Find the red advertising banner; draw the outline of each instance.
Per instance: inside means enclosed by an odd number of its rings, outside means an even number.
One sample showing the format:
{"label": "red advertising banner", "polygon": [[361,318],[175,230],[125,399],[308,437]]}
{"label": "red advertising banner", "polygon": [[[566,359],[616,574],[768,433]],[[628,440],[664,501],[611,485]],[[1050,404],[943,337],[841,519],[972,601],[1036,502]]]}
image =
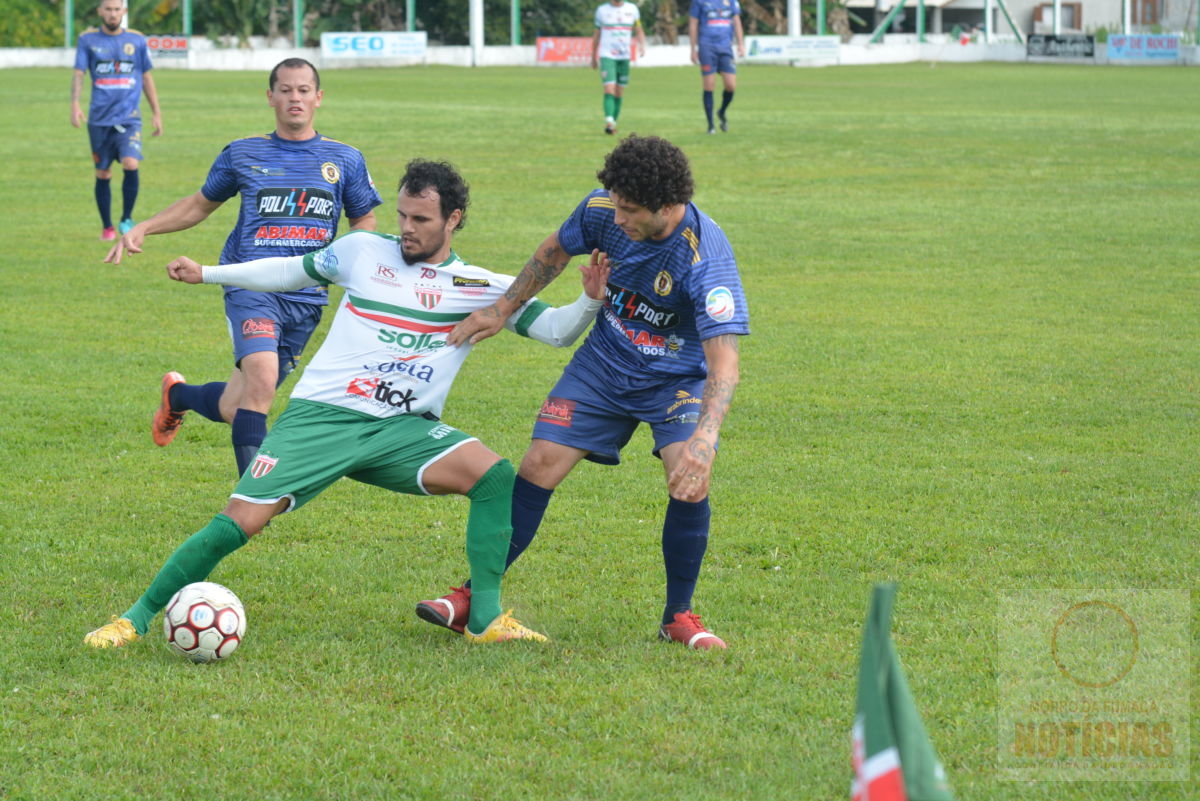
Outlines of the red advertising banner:
{"label": "red advertising banner", "polygon": [[165,56],[170,57],[186,57],[188,48],[188,40],[187,36],[165,35],[147,35],[147,45],[152,56],[157,57]]}
{"label": "red advertising banner", "polygon": [[536,42],[537,50],[537,63],[585,65],[590,65],[592,48],[592,37],[538,37]]}

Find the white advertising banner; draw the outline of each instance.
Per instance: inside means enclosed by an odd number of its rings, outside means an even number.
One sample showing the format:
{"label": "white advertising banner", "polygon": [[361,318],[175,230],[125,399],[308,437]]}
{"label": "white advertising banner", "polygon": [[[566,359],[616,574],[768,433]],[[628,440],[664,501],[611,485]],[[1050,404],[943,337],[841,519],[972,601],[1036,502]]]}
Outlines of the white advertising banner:
{"label": "white advertising banner", "polygon": [[321,53],[324,58],[339,59],[423,58],[426,54],[427,44],[427,32],[327,32],[320,35]]}
{"label": "white advertising banner", "polygon": [[837,35],[829,36],[801,36],[797,37],[779,36],[746,36],[746,61],[787,61],[838,60],[840,50],[840,40]]}

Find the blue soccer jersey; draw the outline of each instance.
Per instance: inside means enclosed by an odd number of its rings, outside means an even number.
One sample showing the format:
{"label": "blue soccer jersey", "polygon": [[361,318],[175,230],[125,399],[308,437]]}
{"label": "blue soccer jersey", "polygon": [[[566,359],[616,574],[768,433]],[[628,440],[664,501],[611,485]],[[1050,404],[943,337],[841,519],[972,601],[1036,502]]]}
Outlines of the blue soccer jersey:
{"label": "blue soccer jersey", "polygon": [[689,16],[698,20],[698,45],[714,48],[719,51],[727,51],[731,49],[734,36],[734,19],[740,16],[741,10],[738,0],[692,0],[689,12]]}
{"label": "blue soccer jersey", "polygon": [[122,29],[120,33],[111,35],[96,29],[90,29],[79,36],[74,69],[91,74],[92,83],[88,124],[94,126],[112,126],[124,124],[140,118],[139,101],[143,84],[143,75],[152,69],[145,37],[139,32]]}
{"label": "blue soccer jersey", "polygon": [[[303,255],[327,246],[337,235],[339,220],[343,210],[348,218],[362,217],[383,202],[367,170],[364,157],[356,148],[318,134],[309,140],[291,141],[274,133],[232,141],[216,159],[200,192],[212,202],[223,202],[240,193],[241,199],[238,219],[220,255],[220,264],[239,263],[265,257]],[[327,294],[320,289],[314,288],[280,294],[287,299],[324,304]]]}
{"label": "blue soccer jersey", "polygon": [[597,189],[586,197],[558,230],[559,242],[566,252],[576,256],[597,249],[607,254],[612,264],[605,302],[588,337],[575,354],[575,361],[605,363],[609,373],[623,374],[637,384],[639,379],[661,379],[664,375],[705,377],[708,369],[700,342],[724,334],[749,334],[748,310],[732,248],[720,227],[689,202],[682,221],[666,240],[637,242],[629,238],[614,221],[615,208],[606,191]]}

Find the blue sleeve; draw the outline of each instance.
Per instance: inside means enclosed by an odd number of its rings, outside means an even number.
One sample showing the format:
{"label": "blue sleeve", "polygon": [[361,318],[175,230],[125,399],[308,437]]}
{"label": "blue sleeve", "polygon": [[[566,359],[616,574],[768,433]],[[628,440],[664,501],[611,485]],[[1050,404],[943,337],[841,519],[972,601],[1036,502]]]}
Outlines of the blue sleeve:
{"label": "blue sleeve", "polygon": [[749,314],[745,295],[735,263],[731,259],[708,262],[693,274],[691,289],[697,330],[702,341],[724,334],[749,334]]}
{"label": "blue sleeve", "polygon": [[702,16],[703,8],[701,0],[691,0],[689,12],[689,17],[700,19]]}
{"label": "blue sleeve", "polygon": [[139,50],[139,68],[143,74],[150,72],[154,68],[149,53],[147,41],[143,36]]}
{"label": "blue sleeve", "polygon": [[364,216],[377,206],[382,205],[382,200],[372,180],[361,152],[354,151],[350,172],[345,183],[343,202],[344,211],[348,219],[352,219]]}
{"label": "blue sleeve", "polygon": [[237,176],[232,164],[231,145],[227,145],[222,151],[214,162],[201,191],[205,198],[213,202],[222,203],[236,195],[239,190]]}
{"label": "blue sleeve", "polygon": [[588,202],[597,193],[592,193],[581,201],[573,212],[559,228],[557,235],[560,244],[567,253],[573,256],[591,252],[597,246],[595,237],[589,233],[587,222]]}
{"label": "blue sleeve", "polygon": [[90,68],[90,51],[85,45],[85,40],[83,34],[78,39],[75,62],[75,69],[85,72],[89,72]]}

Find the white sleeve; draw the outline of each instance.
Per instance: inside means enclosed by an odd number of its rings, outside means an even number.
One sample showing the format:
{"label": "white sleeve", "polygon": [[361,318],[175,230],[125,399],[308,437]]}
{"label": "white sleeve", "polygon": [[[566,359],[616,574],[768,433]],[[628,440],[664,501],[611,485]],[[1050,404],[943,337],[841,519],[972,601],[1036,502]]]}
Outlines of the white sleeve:
{"label": "white sleeve", "polygon": [[574,303],[561,307],[544,307],[535,319],[522,329],[519,319],[529,310],[525,306],[506,321],[505,327],[515,332],[555,347],[565,347],[571,345],[587,327],[603,304],[603,300],[595,300],[582,293]]}
{"label": "white sleeve", "polygon": [[304,256],[289,256],[285,257],[271,257],[249,261],[244,263],[212,266],[202,266],[202,283],[231,285],[250,290],[268,292],[293,290],[319,285],[318,281],[312,278],[305,270],[303,264]]}

